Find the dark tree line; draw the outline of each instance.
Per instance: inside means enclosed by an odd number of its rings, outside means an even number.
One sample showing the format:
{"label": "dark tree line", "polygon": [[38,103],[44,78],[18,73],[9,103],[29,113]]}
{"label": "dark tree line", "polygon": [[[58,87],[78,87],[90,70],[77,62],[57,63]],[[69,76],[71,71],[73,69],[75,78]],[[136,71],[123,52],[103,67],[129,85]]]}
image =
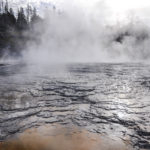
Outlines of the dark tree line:
{"label": "dark tree line", "polygon": [[35,22],[37,22],[41,20],[41,18],[37,15],[36,8],[33,8],[29,5],[27,5],[26,9],[22,8],[22,7],[18,9],[18,12],[14,12],[13,8],[10,8],[8,3],[7,0],[5,2],[3,1],[0,2],[0,56],[2,56],[5,52],[6,51],[10,52],[10,53],[15,55],[19,55],[26,43],[30,38],[28,34],[25,34],[25,32],[28,32],[33,29],[32,28]]}

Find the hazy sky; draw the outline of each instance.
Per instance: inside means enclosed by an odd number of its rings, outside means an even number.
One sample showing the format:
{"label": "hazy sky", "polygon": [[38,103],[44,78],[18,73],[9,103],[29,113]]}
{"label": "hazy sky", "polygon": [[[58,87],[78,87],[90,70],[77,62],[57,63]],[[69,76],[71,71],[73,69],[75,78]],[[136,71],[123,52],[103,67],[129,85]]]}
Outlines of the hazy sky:
{"label": "hazy sky", "polygon": [[87,12],[85,13],[91,13],[95,14],[99,11],[98,10],[102,12],[111,20],[116,21],[124,19],[128,17],[140,17],[140,20],[142,17],[142,19],[150,22],[149,15],[150,17],[150,0],[8,0],[15,3],[18,5],[18,3],[22,5],[26,5],[29,2],[33,4],[31,5],[37,6],[41,12],[46,8],[50,6],[50,3],[55,4],[57,8],[62,9],[66,9],[66,7],[70,8],[70,5],[77,5],[82,8]]}
{"label": "hazy sky", "polygon": [[[150,21],[150,0],[74,0],[75,3],[79,5],[81,6],[79,7],[85,8],[87,12],[90,12],[95,13],[99,8],[99,12],[101,10],[105,12],[107,17],[109,17],[113,20],[115,20],[115,21],[124,19],[128,17],[138,17],[141,19],[148,21]],[[46,0],[48,1],[52,1],[61,6],[61,5],[67,1],[74,1],[72,0]]]}

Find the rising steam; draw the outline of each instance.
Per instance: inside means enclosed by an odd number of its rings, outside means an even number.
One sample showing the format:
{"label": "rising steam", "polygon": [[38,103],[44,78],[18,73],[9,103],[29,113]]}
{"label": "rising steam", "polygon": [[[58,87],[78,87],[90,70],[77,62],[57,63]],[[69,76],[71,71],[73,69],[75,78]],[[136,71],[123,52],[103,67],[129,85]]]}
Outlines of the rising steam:
{"label": "rising steam", "polygon": [[104,13],[103,4],[100,8],[99,4],[99,15],[96,17],[90,13],[86,13],[86,11],[80,7],[76,5],[68,5],[71,7],[66,7],[67,9],[61,12],[52,10],[45,13],[45,20],[41,23],[36,23],[32,35],[37,36],[39,42],[29,42],[27,47],[23,55],[26,62],[31,63],[47,64],[53,62],[61,63],[62,62],[97,62],[120,61],[139,61],[148,60],[150,57],[150,53],[149,49],[150,45],[150,28],[144,23],[137,20],[128,21],[128,23],[122,22],[121,24],[117,23],[114,25],[110,25],[108,19],[107,20],[108,14]]}

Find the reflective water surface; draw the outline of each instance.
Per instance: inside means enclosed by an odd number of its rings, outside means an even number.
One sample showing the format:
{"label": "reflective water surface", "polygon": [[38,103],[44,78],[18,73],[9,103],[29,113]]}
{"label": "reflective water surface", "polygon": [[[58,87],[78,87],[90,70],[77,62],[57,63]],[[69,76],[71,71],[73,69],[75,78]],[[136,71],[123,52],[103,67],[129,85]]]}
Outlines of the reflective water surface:
{"label": "reflective water surface", "polygon": [[56,69],[47,67],[46,70],[39,66],[38,68],[32,66],[28,67],[24,65],[0,65],[0,140],[2,141],[14,137],[17,133],[21,133],[30,128],[50,124],[60,124],[66,126],[71,125],[85,129],[91,132],[110,137],[118,138],[132,146],[133,148],[142,150],[146,149],[150,150],[150,65],[138,64],[124,64],[74,64]]}

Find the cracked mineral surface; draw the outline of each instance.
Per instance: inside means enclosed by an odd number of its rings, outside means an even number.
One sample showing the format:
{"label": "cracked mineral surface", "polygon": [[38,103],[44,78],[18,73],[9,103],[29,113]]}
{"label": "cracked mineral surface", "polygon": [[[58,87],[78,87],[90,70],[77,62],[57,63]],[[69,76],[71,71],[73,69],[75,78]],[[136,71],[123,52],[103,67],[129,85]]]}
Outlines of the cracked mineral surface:
{"label": "cracked mineral surface", "polygon": [[132,64],[128,63],[124,64],[108,64],[103,63],[99,64],[74,64],[66,65],[64,71],[60,70],[54,71],[54,69],[47,68],[43,71],[42,69],[35,69],[34,66],[16,65],[0,65],[0,141],[5,141],[16,136],[14,135],[21,133],[28,129],[45,125],[59,124],[65,126],[72,125],[86,130],[94,134],[103,135],[110,137],[115,137],[130,145],[135,150],[150,150],[150,65],[142,64]]}

